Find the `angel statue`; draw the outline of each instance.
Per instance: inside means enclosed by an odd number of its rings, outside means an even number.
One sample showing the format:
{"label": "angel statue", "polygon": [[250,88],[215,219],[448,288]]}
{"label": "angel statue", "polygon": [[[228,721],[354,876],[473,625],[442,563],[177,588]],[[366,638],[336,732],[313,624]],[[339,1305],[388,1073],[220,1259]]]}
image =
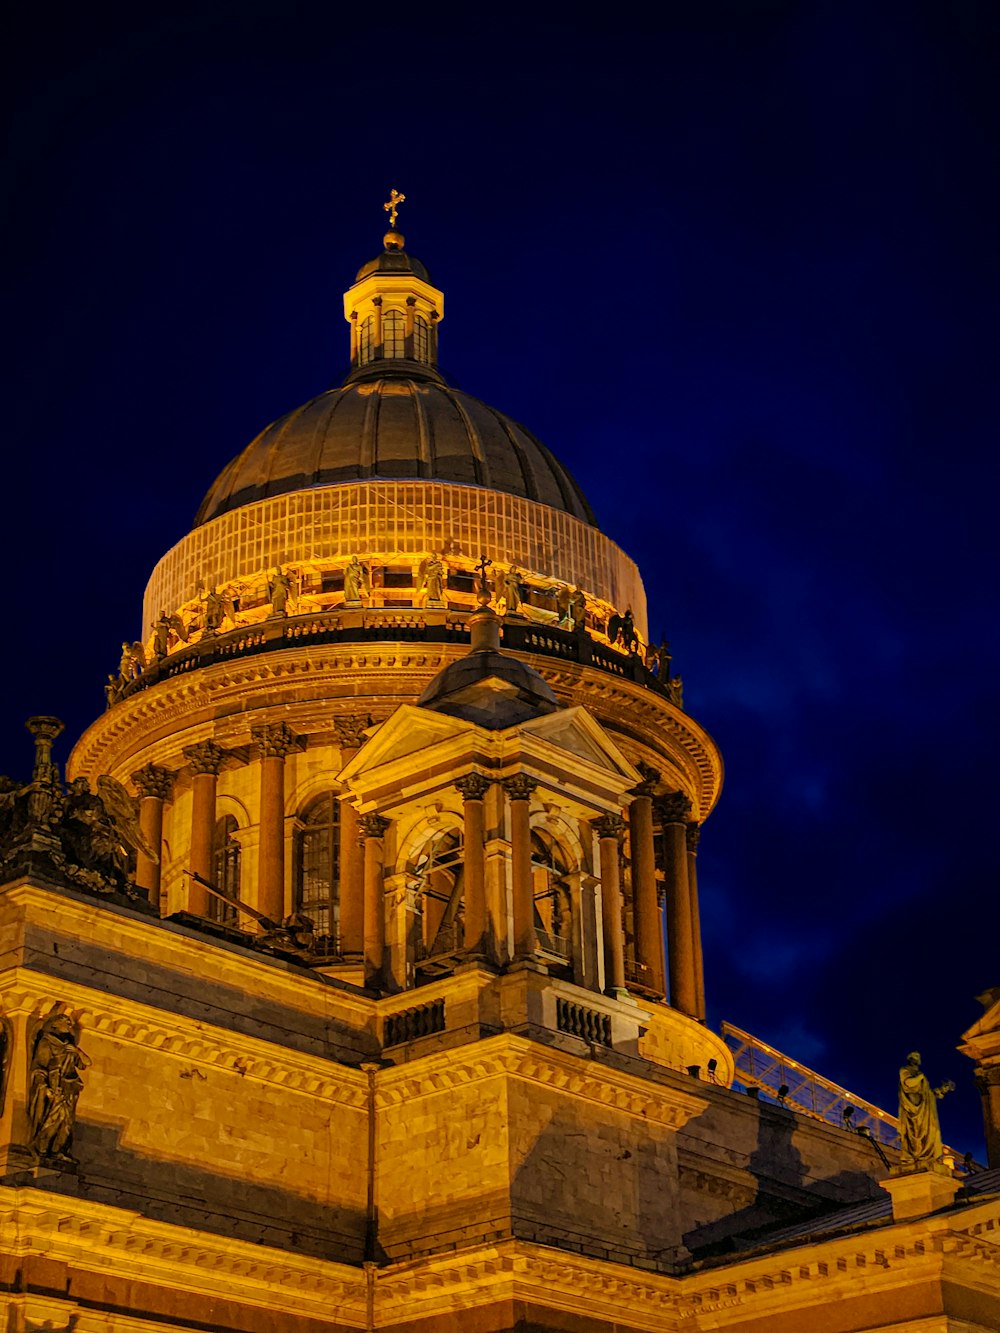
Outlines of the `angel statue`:
{"label": "angel statue", "polygon": [[418,577],[418,591],[426,591],[426,607],[441,609],[445,606],[444,591],[447,578],[447,568],[443,561],[437,554],[433,554],[430,558],[422,563],[420,569]]}
{"label": "angel statue", "polygon": [[370,596],[371,590],[370,575],[366,566],[358,559],[357,555],[353,554],[344,571],[344,605],[352,607],[360,606],[362,594],[366,597]]}
{"label": "angel statue", "polygon": [[151,845],[140,827],[134,802],[120,782],[109,775],[100,775],[97,780],[97,793],[92,793],[87,777],[77,777],[70,783],[61,829],[64,848],[69,862],[83,870],[97,875],[101,880],[127,881],[130,854],[138,851],[155,864],[159,861],[158,850]]}
{"label": "angel statue", "polygon": [[146,659],[143,644],[139,641],[129,643],[123,640],[119,671],[119,676],[123,686],[139,677],[146,667]]}
{"label": "angel statue", "polygon": [[74,1161],[69,1152],[75,1120],[76,1108],[83,1085],[79,1072],[91,1065],[91,1060],[77,1045],[76,1024],[68,1014],[54,1013],[44,1020],[35,1038],[32,1051],[28,1097],[28,1117],[31,1129],[31,1146],[40,1157],[67,1162]]}
{"label": "angel statue", "polygon": [[290,577],[278,566],[268,584],[268,596],[272,610],[272,615],[276,617],[283,617],[288,615],[287,605],[292,593],[292,586]]}
{"label": "angel statue", "polygon": [[574,589],[569,602],[569,608],[574,630],[584,630],[586,623],[586,596],[578,584]]}

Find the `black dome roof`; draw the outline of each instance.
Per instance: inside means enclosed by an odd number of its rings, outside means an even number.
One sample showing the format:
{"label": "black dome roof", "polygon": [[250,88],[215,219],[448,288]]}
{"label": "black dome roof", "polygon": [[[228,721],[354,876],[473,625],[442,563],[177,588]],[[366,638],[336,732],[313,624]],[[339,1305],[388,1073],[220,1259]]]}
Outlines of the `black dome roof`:
{"label": "black dome roof", "polygon": [[449,386],[437,372],[415,362],[394,361],[389,369],[384,361],[353,373],[341,387],[327,391],[269,425],[225,468],[208,491],[196,517],[195,527],[252,501],[304,489],[365,479],[426,479],[469,484],[520,496],[564,511],[592,525],[593,513],[574,479],[537,438],[512,419],[474,397]]}

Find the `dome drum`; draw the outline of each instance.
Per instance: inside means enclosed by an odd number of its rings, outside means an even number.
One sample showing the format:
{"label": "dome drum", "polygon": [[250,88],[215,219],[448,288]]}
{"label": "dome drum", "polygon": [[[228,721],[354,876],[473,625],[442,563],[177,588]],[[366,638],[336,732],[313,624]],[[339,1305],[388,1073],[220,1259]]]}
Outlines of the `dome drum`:
{"label": "dome drum", "polygon": [[[636,564],[597,528],[559,509],[500,492],[434,481],[369,481],[348,485],[316,487],[244,505],[194,529],[160,560],[151,576],[144,599],[143,628],[146,635],[164,611],[172,615],[186,608],[189,619],[209,587],[227,588],[229,595],[263,606],[269,573],[279,566],[294,569],[307,596],[313,594],[308,610],[332,609],[338,598],[323,595],[324,584],[335,589],[351,556],[392,573],[402,584],[395,598],[391,589],[378,589],[374,604],[413,604],[421,561],[439,554],[452,573],[469,575],[484,550],[499,568],[517,566],[527,587],[540,593],[556,584],[584,589],[591,615],[602,622],[615,610],[631,607],[640,636],[646,637],[646,598]],[[456,610],[474,605],[470,596],[455,593]],[[537,617],[542,624],[556,617],[543,609]]]}

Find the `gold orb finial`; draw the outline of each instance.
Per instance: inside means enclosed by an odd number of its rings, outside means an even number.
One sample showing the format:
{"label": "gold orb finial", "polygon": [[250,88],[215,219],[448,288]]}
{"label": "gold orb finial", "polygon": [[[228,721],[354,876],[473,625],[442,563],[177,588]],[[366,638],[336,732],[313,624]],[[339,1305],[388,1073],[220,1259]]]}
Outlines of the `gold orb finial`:
{"label": "gold orb finial", "polygon": [[405,202],[406,196],[394,188],[390,190],[390,200],[383,205],[384,211],[388,212],[390,216],[390,228],[394,233],[396,229],[396,223],[399,205]]}

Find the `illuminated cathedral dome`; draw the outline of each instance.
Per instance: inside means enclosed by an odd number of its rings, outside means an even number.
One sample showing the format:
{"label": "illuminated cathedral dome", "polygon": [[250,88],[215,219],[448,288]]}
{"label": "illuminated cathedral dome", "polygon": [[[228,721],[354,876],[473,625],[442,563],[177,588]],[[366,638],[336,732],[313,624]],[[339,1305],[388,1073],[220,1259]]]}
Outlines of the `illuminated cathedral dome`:
{"label": "illuminated cathedral dome", "polygon": [[307,488],[372,478],[428,479],[469,484],[515,495],[560,509],[590,524],[595,519],[577,483],[544,445],[518,423],[478,399],[448,386],[442,379],[411,360],[386,370],[384,361],[376,369],[355,371],[342,387],[328,391],[269,425],[219,476],[206,495],[196,519],[196,526],[253,501]]}
{"label": "illuminated cathedral dome", "polygon": [[368,479],[416,479],[468,484],[546,504],[592,525],[596,520],[574,478],[532,433],[503,413],[450,386],[437,369],[436,329],[443,309],[443,295],[431,286],[426,267],[403,250],[404,237],[392,230],[385,236],[383,252],[361,268],[345,298],[345,314],[352,326],[352,369],[342,386],[318,396],[270,424],[223,470],[208,492],[195,519],[196,526],[251,502],[310,488]]}

